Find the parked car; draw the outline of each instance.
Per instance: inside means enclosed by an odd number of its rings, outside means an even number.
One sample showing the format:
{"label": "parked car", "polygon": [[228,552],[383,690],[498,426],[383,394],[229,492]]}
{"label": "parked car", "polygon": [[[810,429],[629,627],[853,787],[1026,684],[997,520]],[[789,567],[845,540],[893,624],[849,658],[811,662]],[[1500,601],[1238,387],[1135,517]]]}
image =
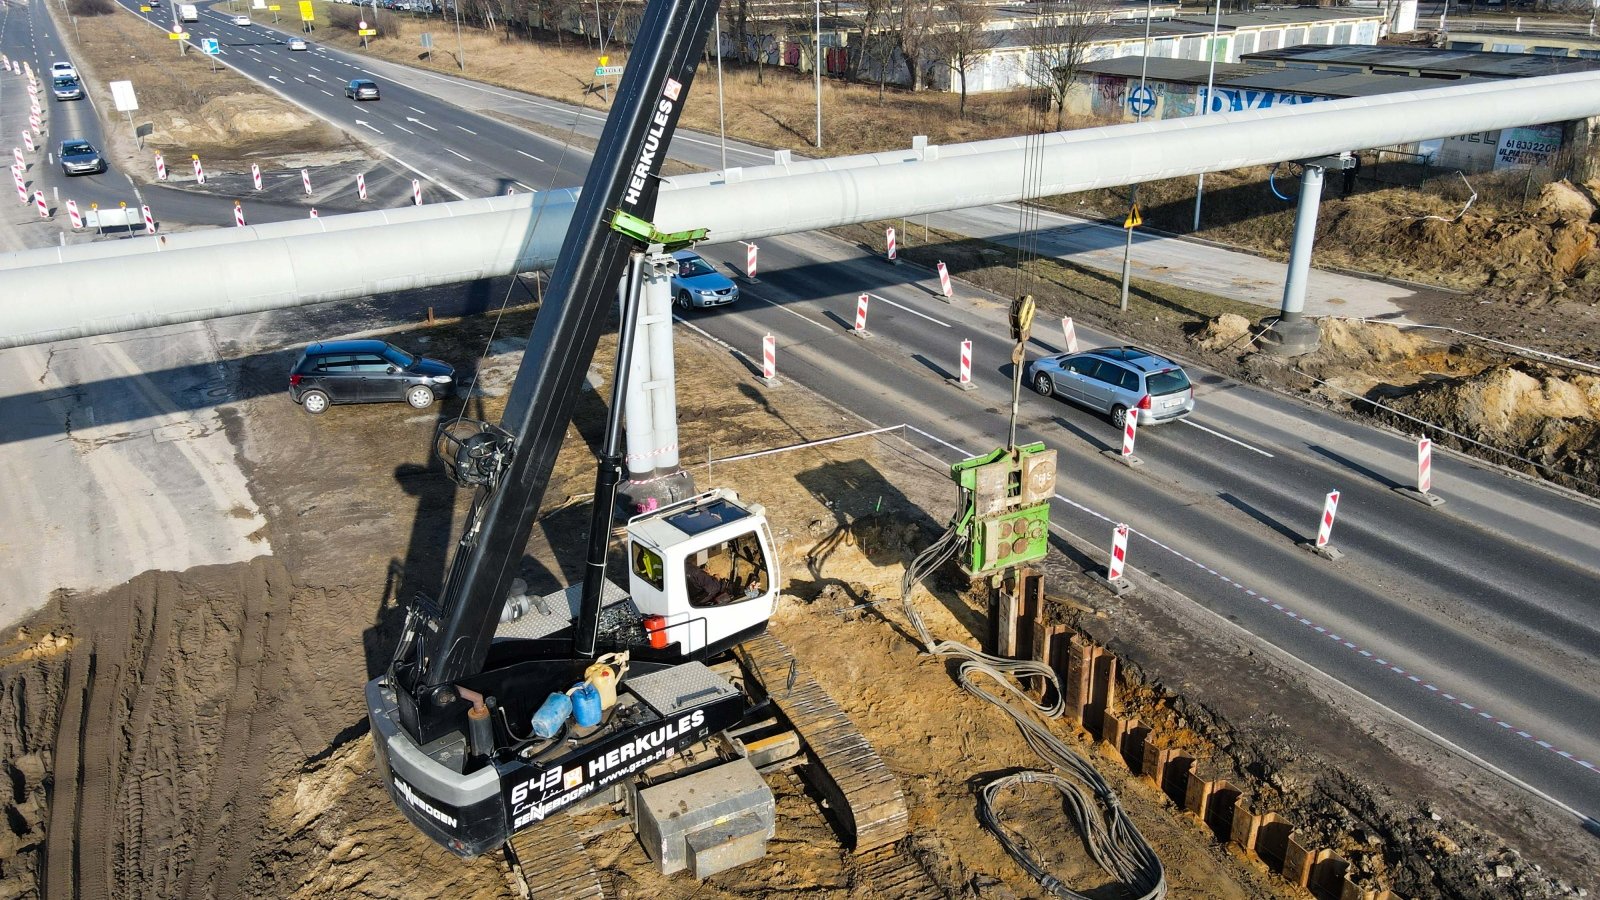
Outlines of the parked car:
{"label": "parked car", "polygon": [[433,404],[436,394],[448,391],[454,376],[453,368],[446,363],[413,355],[391,344],[377,340],[344,340],[312,344],[306,349],[290,372],[290,398],[308,413],[321,414],[331,404],[379,402],[406,402],[416,409],[424,409]]}
{"label": "parked car", "polygon": [[52,79],[60,77],[78,78],[78,74],[73,64],[66,61],[56,61],[51,64],[50,69],[50,76]]}
{"label": "parked car", "polygon": [[68,77],[58,77],[53,80],[52,87],[53,94],[56,100],[69,100],[80,99],[84,96],[80,82],[76,78]]}
{"label": "parked car", "polygon": [[252,21],[247,15],[236,15],[231,18],[231,23],[236,26],[252,26]]}
{"label": "parked car", "polygon": [[734,303],[739,298],[739,289],[736,284],[700,256],[692,251],[682,250],[672,254],[677,266],[671,278],[671,285],[677,305],[682,309],[710,307]]}
{"label": "parked car", "polygon": [[287,43],[287,49],[290,51],[308,51],[308,45],[304,39],[296,38],[292,38]]}
{"label": "parked car", "polygon": [[64,174],[68,176],[82,174],[95,174],[107,171],[107,163],[97,149],[87,141],[82,139],[67,139],[60,144],[58,156]]}
{"label": "parked car", "polygon": [[349,82],[345,89],[346,97],[357,101],[366,100],[379,100],[379,89],[375,82],[367,79],[356,79]]}
{"label": "parked car", "polygon": [[1101,348],[1070,354],[1061,354],[1032,361],[1025,370],[1025,378],[1040,395],[1058,396],[1109,415],[1114,425],[1123,426],[1128,411],[1135,410],[1141,426],[1184,417],[1194,410],[1193,389],[1186,373],[1178,364],[1149,350],[1130,346]]}

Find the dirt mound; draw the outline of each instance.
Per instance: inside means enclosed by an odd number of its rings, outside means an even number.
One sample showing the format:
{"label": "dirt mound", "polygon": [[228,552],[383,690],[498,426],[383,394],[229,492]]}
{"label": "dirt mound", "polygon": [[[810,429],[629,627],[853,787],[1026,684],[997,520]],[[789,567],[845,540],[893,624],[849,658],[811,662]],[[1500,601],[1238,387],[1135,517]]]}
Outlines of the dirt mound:
{"label": "dirt mound", "polygon": [[233,153],[245,157],[261,156],[264,149],[290,145],[309,149],[337,147],[349,143],[339,131],[270,95],[237,92],[210,99],[192,112],[173,109],[154,112],[150,117],[154,129],[147,140],[154,146],[200,152],[203,158]]}
{"label": "dirt mound", "polygon": [[[1437,385],[1389,401],[1390,406],[1540,464],[1592,482],[1600,475],[1600,378],[1524,363],[1493,366],[1474,376]],[[1449,444],[1455,440],[1445,435],[1439,442]]]}
{"label": "dirt mound", "polygon": [[1244,339],[1250,333],[1251,322],[1242,315],[1227,313],[1212,319],[1198,332],[1190,336],[1190,341],[1201,349],[1211,351],[1221,351],[1231,349],[1244,349]]}

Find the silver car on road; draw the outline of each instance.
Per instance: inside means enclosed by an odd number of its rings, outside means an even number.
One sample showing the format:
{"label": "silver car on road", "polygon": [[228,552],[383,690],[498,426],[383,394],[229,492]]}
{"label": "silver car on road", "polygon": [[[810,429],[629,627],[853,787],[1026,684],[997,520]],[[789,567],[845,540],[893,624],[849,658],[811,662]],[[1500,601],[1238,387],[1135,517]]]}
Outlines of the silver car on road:
{"label": "silver car on road", "polygon": [[1124,426],[1128,411],[1136,410],[1140,426],[1181,418],[1190,414],[1194,408],[1193,390],[1186,373],[1178,364],[1149,350],[1130,346],[1093,349],[1077,353],[1049,356],[1030,362],[1024,373],[1025,380],[1042,396],[1058,396],[1107,414],[1118,427]]}

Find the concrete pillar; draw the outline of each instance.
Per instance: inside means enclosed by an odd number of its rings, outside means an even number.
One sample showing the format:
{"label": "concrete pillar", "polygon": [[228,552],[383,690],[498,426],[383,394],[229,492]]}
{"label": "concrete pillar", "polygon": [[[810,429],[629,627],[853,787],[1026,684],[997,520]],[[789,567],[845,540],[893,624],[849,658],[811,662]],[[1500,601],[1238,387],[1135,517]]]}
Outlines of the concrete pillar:
{"label": "concrete pillar", "polygon": [[1304,301],[1313,248],[1325,168],[1319,163],[1304,163],[1282,305],[1278,322],[1261,335],[1261,344],[1266,351],[1280,356],[1297,356],[1314,351],[1320,342],[1320,333],[1316,324],[1304,318]]}

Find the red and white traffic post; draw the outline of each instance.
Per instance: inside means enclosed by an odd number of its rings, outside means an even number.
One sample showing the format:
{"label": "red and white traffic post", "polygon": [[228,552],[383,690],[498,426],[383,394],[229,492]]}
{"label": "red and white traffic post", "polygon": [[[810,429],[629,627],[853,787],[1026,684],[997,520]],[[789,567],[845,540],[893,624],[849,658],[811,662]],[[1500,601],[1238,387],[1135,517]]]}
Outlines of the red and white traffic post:
{"label": "red and white traffic post", "polygon": [[45,196],[42,190],[36,190],[34,197],[36,207],[41,218],[50,218],[49,210]]}
{"label": "red and white traffic post", "polygon": [[1138,467],[1143,465],[1144,461],[1135,455],[1135,447],[1138,425],[1138,409],[1130,409],[1125,411],[1123,418],[1122,437],[1122,443],[1120,449],[1107,449],[1102,451],[1103,455],[1113,458],[1131,467]]}
{"label": "red and white traffic post", "polygon": [[73,230],[81,230],[83,226],[83,221],[82,216],[75,201],[69,198],[66,202],[66,206]]}
{"label": "red and white traffic post", "polygon": [[13,150],[13,154],[14,166],[25,169],[26,163],[22,150],[14,147]]}
{"label": "red and white traffic post", "polygon": [[958,373],[956,379],[950,379],[950,383],[963,390],[969,391],[974,390],[976,386],[971,380],[972,364],[972,340],[963,340],[960,345],[960,355]]}
{"label": "red and white traffic post", "polygon": [[25,129],[21,131],[24,148],[29,152],[33,152],[35,150],[35,146],[32,135],[28,130]]}
{"label": "red and white traffic post", "polygon": [[252,164],[251,169],[252,181],[254,186],[254,190],[258,191],[262,190],[263,184],[261,173],[258,164]]}
{"label": "red and white traffic post", "polygon": [[757,273],[758,251],[758,246],[753,242],[745,242],[746,250],[745,276],[748,282],[754,283],[758,283]]}
{"label": "red and white traffic post", "polygon": [[313,193],[311,182],[308,169],[302,169],[301,174],[303,186],[306,195],[309,196]]}
{"label": "red and white traffic post", "polygon": [[422,197],[422,190],[420,180],[412,179],[412,189],[414,205],[420,206],[423,202]]}
{"label": "red and white traffic post", "polygon": [[367,200],[367,189],[363,173],[356,176],[357,187],[359,199],[364,201]]}
{"label": "red and white traffic post", "polygon": [[1327,493],[1315,542],[1303,542],[1300,546],[1329,560],[1337,560],[1344,555],[1330,544],[1331,534],[1335,520],[1340,494],[1337,489]]}
{"label": "red and white traffic post", "polygon": [[233,209],[235,222],[237,227],[244,227],[246,222],[240,201],[236,201]]}
{"label": "red and white traffic post", "polygon": [[1432,479],[1431,470],[1432,443],[1429,438],[1419,438],[1416,445],[1417,465],[1416,488],[1401,486],[1394,488],[1398,493],[1431,506],[1444,505],[1444,499],[1431,492]]}
{"label": "red and white traffic post", "polygon": [[147,235],[152,235],[156,233],[157,229],[150,207],[142,205],[141,210],[145,226],[145,231]]}
{"label": "red and white traffic post", "polygon": [[157,177],[159,181],[165,182],[168,178],[166,166],[162,154],[158,152],[155,155],[155,165]]}
{"label": "red and white traffic post", "polygon": [[762,374],[759,380],[768,387],[777,387],[775,352],[775,339],[773,335],[767,333],[763,338],[762,344],[763,348],[762,355]]}
{"label": "red and white traffic post", "polygon": [[315,207],[311,207],[309,213],[309,218],[315,219],[319,217],[318,211]]}
{"label": "red and white traffic post", "polygon": [[1120,595],[1132,586],[1124,577],[1129,531],[1129,527],[1125,524],[1119,523],[1114,526],[1111,547],[1105,579],[1106,584],[1115,594]]}
{"label": "red and white traffic post", "polygon": [[942,261],[937,263],[937,270],[943,296],[947,299],[953,298],[953,292],[950,277],[946,265]]}
{"label": "red and white traffic post", "polygon": [[868,336],[866,330],[869,298],[870,294],[862,293],[858,297],[858,301],[854,325],[852,333],[858,336]]}
{"label": "red and white traffic post", "polygon": [[1071,317],[1063,317],[1062,321],[1062,325],[1065,341],[1065,348],[1067,353],[1074,353],[1078,352],[1078,343],[1074,324]]}
{"label": "red and white traffic post", "polygon": [[12,166],[12,173],[15,186],[18,193],[20,202],[27,204],[30,200],[23,174],[23,168],[16,166]]}
{"label": "red and white traffic post", "polygon": [[203,186],[206,182],[206,176],[200,158],[196,155],[192,155],[193,168],[197,182]]}
{"label": "red and white traffic post", "polygon": [[888,261],[898,263],[896,237],[896,230],[892,227],[885,228],[886,246],[886,257]]}

